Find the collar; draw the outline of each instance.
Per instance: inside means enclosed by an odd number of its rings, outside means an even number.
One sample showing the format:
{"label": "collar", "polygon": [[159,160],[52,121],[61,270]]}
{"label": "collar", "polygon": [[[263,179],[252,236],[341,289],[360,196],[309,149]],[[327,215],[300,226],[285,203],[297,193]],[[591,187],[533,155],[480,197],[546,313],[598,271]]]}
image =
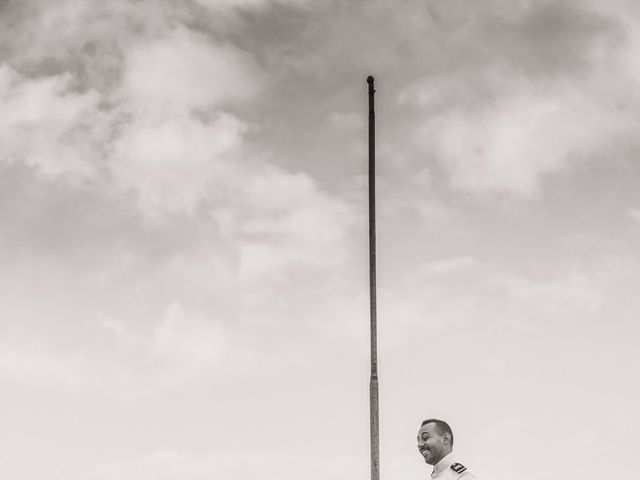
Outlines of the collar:
{"label": "collar", "polygon": [[453,453],[449,453],[444,457],[433,467],[433,471],[430,477],[434,478],[441,474],[445,470],[455,463],[455,459]]}

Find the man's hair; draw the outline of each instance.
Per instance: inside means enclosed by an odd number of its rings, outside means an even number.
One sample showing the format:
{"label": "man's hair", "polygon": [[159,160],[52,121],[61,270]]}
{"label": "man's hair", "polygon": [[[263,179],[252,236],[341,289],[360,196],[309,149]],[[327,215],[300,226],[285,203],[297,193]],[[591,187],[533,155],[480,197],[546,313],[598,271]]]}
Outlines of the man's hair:
{"label": "man's hair", "polygon": [[435,424],[440,435],[444,435],[446,433],[450,434],[451,442],[451,446],[453,446],[454,438],[452,430],[448,423],[442,420],[436,419],[427,419],[422,422],[421,427],[431,423]]}

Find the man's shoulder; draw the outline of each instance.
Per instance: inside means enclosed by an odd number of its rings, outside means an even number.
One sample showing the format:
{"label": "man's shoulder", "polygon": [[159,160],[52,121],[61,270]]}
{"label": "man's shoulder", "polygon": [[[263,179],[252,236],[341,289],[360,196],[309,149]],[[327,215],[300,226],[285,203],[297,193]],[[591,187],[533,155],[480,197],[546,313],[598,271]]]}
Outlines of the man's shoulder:
{"label": "man's shoulder", "polygon": [[462,463],[457,462],[452,464],[449,468],[454,477],[459,479],[470,480],[476,479],[475,475]]}
{"label": "man's shoulder", "polygon": [[478,478],[473,474],[473,473],[468,470],[467,470],[458,476],[462,480],[474,480]]}

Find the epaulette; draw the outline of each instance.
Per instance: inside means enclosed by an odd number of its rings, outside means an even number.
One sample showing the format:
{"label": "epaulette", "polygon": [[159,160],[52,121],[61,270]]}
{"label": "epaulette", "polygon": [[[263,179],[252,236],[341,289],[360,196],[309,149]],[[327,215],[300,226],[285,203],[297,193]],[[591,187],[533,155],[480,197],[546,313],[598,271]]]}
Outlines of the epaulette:
{"label": "epaulette", "polygon": [[459,474],[460,474],[467,470],[467,467],[466,467],[460,463],[455,463],[450,466],[450,467],[453,471]]}

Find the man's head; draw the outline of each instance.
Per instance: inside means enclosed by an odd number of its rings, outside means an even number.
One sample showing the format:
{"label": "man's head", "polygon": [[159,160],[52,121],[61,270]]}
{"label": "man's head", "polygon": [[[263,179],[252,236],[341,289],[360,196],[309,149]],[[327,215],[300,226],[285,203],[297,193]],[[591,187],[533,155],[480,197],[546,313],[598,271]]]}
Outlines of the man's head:
{"label": "man's head", "polygon": [[452,451],[453,443],[453,434],[451,428],[446,422],[436,419],[429,419],[423,421],[417,437],[419,451],[427,463],[431,465],[438,463],[441,459]]}

